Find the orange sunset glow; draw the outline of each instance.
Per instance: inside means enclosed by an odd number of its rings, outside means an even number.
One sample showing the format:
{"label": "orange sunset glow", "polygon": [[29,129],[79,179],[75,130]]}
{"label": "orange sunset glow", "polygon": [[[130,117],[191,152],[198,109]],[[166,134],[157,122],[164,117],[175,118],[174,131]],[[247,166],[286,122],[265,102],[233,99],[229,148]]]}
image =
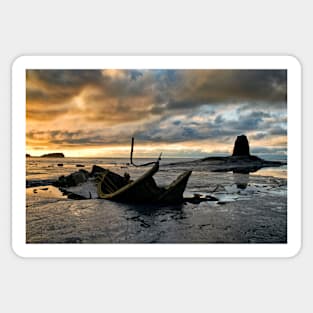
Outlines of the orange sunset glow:
{"label": "orange sunset glow", "polygon": [[244,134],[248,136],[252,152],[259,156],[286,157],[287,141],[287,74],[285,70],[103,70],[27,70],[26,82],[27,88],[27,97],[26,110],[27,124],[26,137],[27,153],[33,156],[39,156],[46,153],[62,152],[69,157],[129,157],[131,136],[136,138],[135,153],[137,157],[156,157],[162,150],[164,157],[188,157],[197,158],[209,155],[223,155],[231,153],[234,141],[237,135]]}

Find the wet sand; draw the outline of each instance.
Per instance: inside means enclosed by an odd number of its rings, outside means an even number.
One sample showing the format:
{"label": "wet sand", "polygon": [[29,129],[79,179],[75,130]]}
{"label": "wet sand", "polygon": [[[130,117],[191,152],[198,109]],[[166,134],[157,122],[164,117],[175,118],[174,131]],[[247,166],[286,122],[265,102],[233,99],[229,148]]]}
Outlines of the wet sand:
{"label": "wet sand", "polygon": [[[121,204],[99,199],[81,200],[69,200],[56,188],[50,185],[26,189],[27,197],[26,219],[27,243],[283,243],[287,242],[287,180],[283,178],[243,174],[221,173],[209,172],[199,168],[194,170],[186,188],[185,197],[191,196],[196,193],[203,195],[210,195],[216,197],[219,201],[206,201],[198,204],[186,203],[175,206],[161,206],[133,205]],[[170,171],[165,165],[155,176],[156,181],[162,185],[173,179],[185,166],[181,166]],[[140,175],[146,168],[141,169],[131,169],[133,176]]]}

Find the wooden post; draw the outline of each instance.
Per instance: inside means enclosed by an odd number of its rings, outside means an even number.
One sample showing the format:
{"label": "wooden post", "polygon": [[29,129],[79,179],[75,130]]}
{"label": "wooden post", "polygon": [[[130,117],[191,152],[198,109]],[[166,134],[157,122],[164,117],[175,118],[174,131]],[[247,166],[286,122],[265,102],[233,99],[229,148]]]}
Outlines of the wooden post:
{"label": "wooden post", "polygon": [[133,166],[134,165],[133,162],[133,155],[134,141],[134,137],[132,137],[131,146],[130,162]]}

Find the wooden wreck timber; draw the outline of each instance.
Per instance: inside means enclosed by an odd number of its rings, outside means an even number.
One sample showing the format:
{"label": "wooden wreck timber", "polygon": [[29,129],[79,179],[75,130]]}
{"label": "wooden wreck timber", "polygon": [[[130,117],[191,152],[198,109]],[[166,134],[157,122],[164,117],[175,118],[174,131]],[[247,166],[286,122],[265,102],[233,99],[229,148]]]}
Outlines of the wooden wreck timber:
{"label": "wooden wreck timber", "polygon": [[184,201],[183,196],[184,191],[192,171],[187,171],[182,174],[167,187],[158,187],[152,176],[159,170],[159,162],[156,162],[153,167],[142,176],[134,181],[127,181],[127,178],[121,176],[110,171],[103,173],[100,178],[98,184],[98,194],[100,198],[119,202],[132,203],[159,203],[166,204],[181,203]]}

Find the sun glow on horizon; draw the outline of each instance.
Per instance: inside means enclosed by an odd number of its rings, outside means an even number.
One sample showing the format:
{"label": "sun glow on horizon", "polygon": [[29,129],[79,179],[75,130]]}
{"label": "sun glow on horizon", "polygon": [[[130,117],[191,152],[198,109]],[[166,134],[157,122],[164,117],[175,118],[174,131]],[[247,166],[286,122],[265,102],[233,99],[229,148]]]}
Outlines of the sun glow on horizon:
{"label": "sun glow on horizon", "polygon": [[[98,69],[100,70],[27,70],[26,81],[27,88],[26,107],[26,139],[27,153],[33,156],[38,156],[49,153],[63,153],[68,157],[129,157],[131,136],[136,138],[134,157],[144,157],[155,158],[162,152],[165,157],[203,157],[207,155],[231,154],[236,136],[246,134],[250,143],[250,147],[259,153],[284,154],[287,148],[287,114],[286,89],[287,75],[285,70],[142,70]],[[273,79],[277,85],[273,89]]]}
{"label": "sun glow on horizon", "polygon": [[[208,145],[206,148],[207,142],[202,145],[194,142],[188,142],[184,143],[179,143],[169,144],[165,143],[161,144],[139,144],[135,143],[134,152],[134,157],[143,158],[156,158],[162,151],[163,157],[177,157],[177,158],[190,156],[195,157],[202,157],[207,154],[211,154],[215,152],[226,153],[231,151],[230,146],[221,144],[220,145],[214,144]],[[93,148],[85,147],[66,149],[58,148],[60,149],[32,149],[31,147],[27,147],[27,153],[33,156],[40,156],[49,153],[62,153],[67,157],[130,157],[130,145],[123,145],[121,146],[110,146]]]}

